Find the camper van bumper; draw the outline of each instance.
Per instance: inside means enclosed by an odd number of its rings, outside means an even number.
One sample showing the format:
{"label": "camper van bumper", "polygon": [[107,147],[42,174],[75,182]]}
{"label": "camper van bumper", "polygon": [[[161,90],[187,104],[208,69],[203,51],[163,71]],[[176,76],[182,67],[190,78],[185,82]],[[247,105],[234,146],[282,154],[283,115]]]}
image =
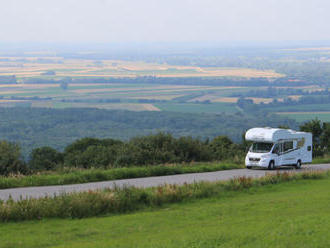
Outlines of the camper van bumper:
{"label": "camper van bumper", "polygon": [[261,162],[257,162],[259,163],[246,163],[246,167],[259,167],[268,168],[269,164],[270,163]]}
{"label": "camper van bumper", "polygon": [[258,161],[250,161],[249,157],[248,157],[245,159],[245,163],[246,167],[260,167],[267,168],[269,165],[270,159],[264,159],[262,158]]}

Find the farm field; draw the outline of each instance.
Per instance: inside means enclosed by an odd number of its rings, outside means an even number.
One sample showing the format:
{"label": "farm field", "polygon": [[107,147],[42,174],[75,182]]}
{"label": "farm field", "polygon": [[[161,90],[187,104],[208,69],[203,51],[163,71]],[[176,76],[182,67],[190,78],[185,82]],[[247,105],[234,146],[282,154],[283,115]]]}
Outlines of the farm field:
{"label": "farm field", "polygon": [[[84,59],[68,59],[61,57],[51,56],[45,57],[0,57],[0,75],[6,76],[10,75],[14,75],[18,78],[40,77],[44,78],[65,77],[127,77],[146,76],[169,77],[253,77],[276,78],[284,76],[271,70],[259,70],[246,68],[224,67],[213,67],[203,68],[195,66],[176,66],[165,64],[149,63],[141,61],[100,60]],[[50,71],[55,72],[48,75],[46,74]]]}
{"label": "farm field", "polygon": [[83,219],[68,219],[64,220],[53,219],[15,223],[4,223],[0,225],[0,240],[1,248],[18,247],[118,247],[194,247],[198,248],[219,247],[328,247],[330,243],[330,238],[328,230],[330,226],[330,215],[328,209],[330,202],[328,195],[328,189],[330,185],[330,178],[325,179],[294,181],[254,188],[240,192],[227,192],[221,198],[217,197],[174,204],[170,204],[155,210],[146,209],[135,213]]}
{"label": "farm field", "polygon": [[[226,103],[213,103],[208,106],[200,104],[189,103],[183,104],[179,104],[179,102],[188,101],[198,96],[212,92],[218,96],[230,94],[230,92],[246,88],[236,87],[212,86],[169,85],[155,85],[149,84],[145,85],[141,84],[93,84],[88,83],[84,84],[72,84],[65,90],[58,85],[50,84],[16,84],[12,85],[8,84],[4,84],[0,85],[0,107],[36,107],[59,108],[90,108],[113,109],[121,109],[135,111],[148,111],[173,110],[177,109],[189,112],[194,108],[194,112],[237,112],[236,108]],[[162,101],[167,103],[160,103],[161,109],[154,103],[158,101]],[[170,106],[176,102],[177,107]]]}
{"label": "farm field", "polygon": [[271,111],[276,112],[285,112],[283,113],[292,112],[303,113],[308,112],[306,113],[317,112],[318,114],[321,112],[329,112],[330,108],[330,104],[302,104],[300,105],[283,106],[277,107],[273,107],[272,106]]}
{"label": "farm field", "polygon": [[154,104],[154,106],[163,111],[183,112],[190,113],[217,113],[217,114],[225,112],[227,113],[231,113],[240,112],[239,108],[233,104],[229,103],[213,103],[209,104],[189,103],[156,103],[158,104]]}
{"label": "farm field", "polygon": [[286,116],[297,121],[301,122],[306,121],[317,118],[323,122],[330,122],[330,112],[278,112],[277,114],[281,115],[282,116]]}

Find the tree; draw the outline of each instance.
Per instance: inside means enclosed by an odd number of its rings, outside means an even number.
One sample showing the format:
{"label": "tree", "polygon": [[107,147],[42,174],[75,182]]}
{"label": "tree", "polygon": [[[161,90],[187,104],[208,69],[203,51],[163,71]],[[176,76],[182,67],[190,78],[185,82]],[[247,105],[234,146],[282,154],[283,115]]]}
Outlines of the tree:
{"label": "tree", "polygon": [[318,144],[320,139],[321,133],[322,135],[322,130],[321,121],[317,119],[315,119],[308,122],[307,122],[300,126],[300,130],[306,132],[311,132],[313,135],[313,143],[317,143]]}
{"label": "tree", "polygon": [[124,143],[122,141],[111,139],[84,138],[82,138],[67,146],[64,153],[65,165],[69,166],[80,167],[88,168],[92,166],[107,166],[114,162],[113,156],[114,158],[113,152],[118,149],[114,149]]}
{"label": "tree", "polygon": [[31,154],[31,158],[29,162],[29,165],[31,169],[36,170],[52,170],[61,163],[63,162],[63,156],[61,153],[50,147],[41,147],[33,150],[32,150]]}
{"label": "tree", "polygon": [[25,164],[21,158],[20,148],[19,145],[5,141],[0,141],[0,175],[7,175],[11,173],[25,173],[27,172],[27,168]]}
{"label": "tree", "polygon": [[322,134],[323,130],[322,131],[321,121],[317,119],[315,119],[308,122],[307,122],[300,126],[300,130],[305,132],[309,132],[312,133],[313,137],[313,156],[318,156],[323,154],[323,153],[320,142],[320,138]]}
{"label": "tree", "polygon": [[218,160],[222,160],[227,158],[233,155],[235,152],[233,145],[234,146],[233,142],[226,136],[218,136],[210,142],[210,147],[212,151],[214,158]]}
{"label": "tree", "polygon": [[330,123],[323,123],[323,129],[322,127],[323,131],[321,137],[321,146],[329,152],[330,150]]}

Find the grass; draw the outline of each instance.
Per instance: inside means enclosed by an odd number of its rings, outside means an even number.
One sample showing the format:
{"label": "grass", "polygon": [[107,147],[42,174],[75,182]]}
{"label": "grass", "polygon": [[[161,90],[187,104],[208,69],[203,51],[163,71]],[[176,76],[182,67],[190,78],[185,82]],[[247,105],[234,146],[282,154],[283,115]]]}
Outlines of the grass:
{"label": "grass", "polygon": [[156,103],[155,106],[160,109],[164,111],[184,112],[191,113],[220,113],[225,112],[230,113],[234,113],[239,111],[234,104],[230,103],[212,103],[208,104],[188,103]]}
{"label": "grass", "polygon": [[310,172],[294,173],[286,172],[266,175],[264,178],[255,179],[248,177],[238,177],[225,182],[201,182],[190,184],[185,184],[181,186],[175,185],[166,185],[150,188],[120,187],[95,191],[65,193],[55,197],[46,197],[35,199],[21,199],[17,201],[10,199],[6,201],[0,201],[0,221],[5,222],[50,218],[82,218],[110,214],[131,212],[149,207],[153,208],[157,208],[166,204],[187,201],[215,196],[221,196],[230,193],[228,192],[242,191],[253,188],[257,188],[265,185],[276,184],[283,182],[295,180],[318,179],[330,176],[329,172]]}
{"label": "grass", "polygon": [[312,164],[319,164],[330,163],[330,155],[326,155],[323,157],[319,157],[313,158]]}
{"label": "grass", "polygon": [[181,164],[166,166],[167,165],[122,168],[104,169],[66,169],[58,171],[25,176],[21,175],[15,175],[7,177],[0,177],[0,189],[34,186],[59,185],[72,184],[103,181],[119,179],[135,178],[155,176],[171,175],[189,173],[210,172],[223,170],[243,168],[243,164],[216,163],[209,163]]}
{"label": "grass", "polygon": [[321,180],[298,180],[277,184],[270,184],[263,187],[254,187],[240,191],[233,191],[205,199],[196,200],[167,205],[152,211],[148,209],[134,213],[81,219],[51,219],[13,223],[4,223],[0,225],[0,248],[6,248],[19,247],[23,248],[54,247],[68,247],[72,248],[103,247],[169,248],[180,247],[184,248],[245,247],[307,247],[330,247],[330,215],[329,210],[330,200],[329,195],[330,177]]}

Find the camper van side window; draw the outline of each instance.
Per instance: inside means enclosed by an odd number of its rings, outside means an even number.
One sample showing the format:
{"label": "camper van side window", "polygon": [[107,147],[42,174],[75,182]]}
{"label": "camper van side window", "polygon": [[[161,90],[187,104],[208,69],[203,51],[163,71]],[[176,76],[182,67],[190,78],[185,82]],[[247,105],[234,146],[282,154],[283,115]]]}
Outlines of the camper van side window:
{"label": "camper van side window", "polygon": [[298,139],[297,143],[297,147],[298,149],[303,147],[305,143],[305,138],[300,138],[302,139]]}
{"label": "camper van side window", "polygon": [[284,142],[284,152],[288,151],[293,149],[293,141],[287,141],[289,142]]}
{"label": "camper van side window", "polygon": [[308,146],[307,149],[309,151],[311,151],[311,146]]}

